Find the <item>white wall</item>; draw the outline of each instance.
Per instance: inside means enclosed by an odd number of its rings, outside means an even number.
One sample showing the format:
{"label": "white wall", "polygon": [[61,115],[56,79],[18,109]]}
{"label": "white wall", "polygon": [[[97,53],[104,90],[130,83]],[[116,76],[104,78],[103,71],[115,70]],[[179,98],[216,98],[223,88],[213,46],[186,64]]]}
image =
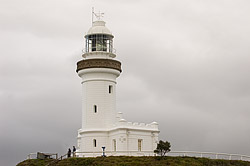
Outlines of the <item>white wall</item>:
{"label": "white wall", "polygon": [[[106,147],[106,150],[110,150],[110,146],[108,138],[108,132],[100,132],[96,131],[98,132],[86,132],[82,134],[81,133],[80,141],[80,151],[83,152],[95,152],[102,151],[102,148],[103,146]],[[94,147],[94,145],[93,140],[96,139],[96,147]]]}
{"label": "white wall", "polygon": [[[83,92],[82,99],[82,130],[99,129],[109,129],[115,123],[116,107],[116,78],[119,76],[120,72],[116,70],[112,69],[98,68],[85,69],[78,72],[79,75],[82,79],[82,94]],[[94,105],[98,106],[97,107],[97,113],[94,112]],[[112,87],[112,91],[113,92],[109,93],[109,88],[110,84]]]}
{"label": "white wall", "polygon": [[[128,122],[122,118],[120,113],[119,116],[121,117],[116,118],[116,79],[120,74],[120,72],[114,69],[104,68],[91,68],[87,69],[81,70],[77,73],[82,79],[82,128],[78,132],[78,146],[80,152],[87,152],[90,154],[84,154],[84,156],[93,156],[94,152],[101,152],[104,145],[107,151],[114,151],[113,140],[114,138],[116,141],[116,150],[117,152],[121,151],[125,152],[130,151],[138,151],[138,139],[142,139],[142,144],[141,151],[149,151],[153,152],[156,147],[156,143],[158,140],[158,124],[155,122],[149,124],[141,123],[136,123]],[[120,155],[139,155],[143,155],[143,153],[126,153],[128,154],[121,153]],[[97,113],[94,112],[94,105],[98,106],[97,107]],[[110,84],[112,87],[112,91],[113,92],[109,93],[109,88]],[[94,139],[96,139],[96,147],[94,147],[93,142]],[[115,155],[119,155],[118,153],[112,153]]]}

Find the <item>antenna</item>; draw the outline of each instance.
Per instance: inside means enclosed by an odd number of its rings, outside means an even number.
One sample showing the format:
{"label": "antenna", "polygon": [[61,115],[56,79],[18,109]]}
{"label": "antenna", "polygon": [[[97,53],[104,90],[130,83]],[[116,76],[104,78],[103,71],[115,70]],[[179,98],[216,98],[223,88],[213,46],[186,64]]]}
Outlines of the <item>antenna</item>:
{"label": "antenna", "polygon": [[104,18],[104,13],[101,13],[100,11],[97,13],[94,12],[94,7],[92,7],[92,26],[94,21],[94,15],[99,22],[102,18],[103,16]]}
{"label": "antenna", "polygon": [[93,19],[94,11],[94,7],[92,7],[92,26],[93,24]]}

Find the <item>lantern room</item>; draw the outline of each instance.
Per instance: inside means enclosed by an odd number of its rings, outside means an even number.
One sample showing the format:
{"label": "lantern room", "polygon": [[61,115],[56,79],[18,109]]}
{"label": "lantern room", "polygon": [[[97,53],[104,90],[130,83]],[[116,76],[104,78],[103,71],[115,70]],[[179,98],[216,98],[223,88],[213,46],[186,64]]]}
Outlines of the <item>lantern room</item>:
{"label": "lantern room", "polygon": [[113,44],[113,37],[114,37],[110,31],[105,25],[105,22],[101,20],[100,20],[93,22],[93,24],[92,26],[89,30],[87,34],[88,35],[85,35],[85,55],[86,53],[97,52],[104,52],[113,54],[114,53]]}
{"label": "lantern room", "polygon": [[113,36],[105,34],[93,34],[85,36],[86,40],[86,48],[85,46],[86,50],[84,51],[88,52],[99,51],[109,52],[112,53],[113,51]]}

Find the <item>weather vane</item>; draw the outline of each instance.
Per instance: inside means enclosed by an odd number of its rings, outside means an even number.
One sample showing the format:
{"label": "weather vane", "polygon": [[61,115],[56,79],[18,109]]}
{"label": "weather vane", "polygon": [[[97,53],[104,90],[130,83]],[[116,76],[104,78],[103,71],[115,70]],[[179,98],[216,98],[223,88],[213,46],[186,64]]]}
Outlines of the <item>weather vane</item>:
{"label": "weather vane", "polygon": [[100,11],[97,13],[94,12],[94,7],[92,7],[92,25],[94,21],[94,15],[98,21],[102,20],[102,17],[104,17],[104,13],[101,13]]}

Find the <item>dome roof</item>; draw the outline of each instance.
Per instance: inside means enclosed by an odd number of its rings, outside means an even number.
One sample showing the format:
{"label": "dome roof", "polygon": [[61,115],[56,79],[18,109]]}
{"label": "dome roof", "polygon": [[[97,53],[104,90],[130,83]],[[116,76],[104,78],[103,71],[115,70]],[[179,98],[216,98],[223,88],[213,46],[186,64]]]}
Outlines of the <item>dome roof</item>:
{"label": "dome roof", "polygon": [[111,32],[105,25],[106,23],[103,21],[100,20],[93,22],[93,24],[91,28],[89,30],[86,36],[88,35],[97,34],[105,34],[113,36]]}

